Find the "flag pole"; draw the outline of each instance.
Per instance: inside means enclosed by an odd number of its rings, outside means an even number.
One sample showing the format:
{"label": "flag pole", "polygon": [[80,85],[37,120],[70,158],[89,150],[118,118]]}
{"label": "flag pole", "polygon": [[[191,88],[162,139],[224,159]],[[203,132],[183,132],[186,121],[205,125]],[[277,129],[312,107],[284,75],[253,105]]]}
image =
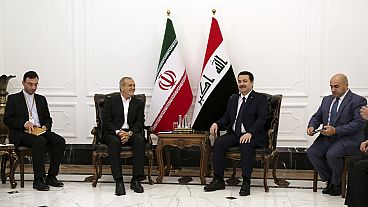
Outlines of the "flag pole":
{"label": "flag pole", "polygon": [[170,10],[167,10],[167,15],[169,18],[170,14]]}
{"label": "flag pole", "polygon": [[212,9],[213,16],[215,16],[216,12],[216,9]]}

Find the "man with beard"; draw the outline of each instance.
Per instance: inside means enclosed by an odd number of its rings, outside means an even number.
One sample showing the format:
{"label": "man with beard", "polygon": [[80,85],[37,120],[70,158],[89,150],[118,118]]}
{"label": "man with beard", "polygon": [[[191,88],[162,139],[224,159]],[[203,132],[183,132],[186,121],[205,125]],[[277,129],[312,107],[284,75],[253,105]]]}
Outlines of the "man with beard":
{"label": "man with beard", "polygon": [[[9,95],[6,106],[4,116],[4,124],[9,127],[9,141],[16,146],[24,146],[32,148],[32,156],[34,176],[33,188],[40,191],[49,191],[49,186],[58,187],[63,187],[63,183],[56,178],[59,172],[59,168],[64,154],[65,144],[65,139],[57,134],[51,131],[52,123],[47,101],[44,96],[35,93],[38,87],[39,77],[35,71],[29,71],[24,74],[22,83],[23,89],[21,92]],[[50,160],[50,165],[48,171],[48,175],[46,176],[44,159],[45,159],[46,148],[49,148]],[[38,136],[30,134],[38,128],[45,129],[45,133]]]}
{"label": "man with beard", "polygon": [[224,176],[225,159],[226,150],[233,146],[239,146],[241,154],[241,160],[240,164],[242,168],[243,183],[240,190],[239,195],[246,196],[250,194],[250,180],[255,156],[254,151],[254,147],[264,147],[266,142],[266,137],[264,129],[268,112],[267,99],[265,95],[258,93],[253,90],[254,78],[253,74],[247,71],[243,71],[238,74],[238,84],[239,94],[235,94],[230,97],[224,116],[213,124],[210,129],[210,133],[216,136],[220,127],[221,128],[228,127],[226,134],[215,139],[213,150],[214,178],[209,184],[204,187],[204,190],[208,192],[225,189]]}

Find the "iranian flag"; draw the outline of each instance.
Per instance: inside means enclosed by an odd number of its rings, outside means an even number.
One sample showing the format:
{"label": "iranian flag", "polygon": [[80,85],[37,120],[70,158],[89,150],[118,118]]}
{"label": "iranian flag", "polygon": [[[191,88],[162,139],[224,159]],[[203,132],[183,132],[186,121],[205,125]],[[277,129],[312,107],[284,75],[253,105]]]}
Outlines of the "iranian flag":
{"label": "iranian flag", "polygon": [[172,21],[168,18],[166,23],[166,27],[158,66],[151,101],[149,112],[147,118],[147,122],[151,127],[152,131],[156,134],[161,131],[166,131],[173,130],[173,122],[178,121],[179,114],[184,117],[192,103],[193,96],[192,92],[186,71],[178,45],[179,45],[174,29]]}
{"label": "iranian flag", "polygon": [[194,110],[192,118],[192,127],[196,130],[203,130],[208,131],[213,123],[219,119],[224,115],[228,101],[231,95],[238,92],[237,82],[227,53],[224,46],[223,39],[217,20],[213,17],[212,20],[203,66],[201,72],[201,76],[198,89],[198,93],[196,98]]}

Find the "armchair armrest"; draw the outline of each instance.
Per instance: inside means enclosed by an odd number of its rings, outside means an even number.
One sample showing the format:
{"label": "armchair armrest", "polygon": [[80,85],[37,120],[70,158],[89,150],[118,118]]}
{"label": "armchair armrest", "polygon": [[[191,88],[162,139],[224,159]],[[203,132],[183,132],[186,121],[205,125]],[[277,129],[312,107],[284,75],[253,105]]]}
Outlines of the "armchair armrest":
{"label": "armchair armrest", "polygon": [[151,132],[152,134],[151,126],[144,126],[143,129],[146,130],[146,134],[145,138],[146,136],[146,141],[151,145],[152,145]]}
{"label": "armchair armrest", "polygon": [[91,134],[94,135],[96,135],[97,131],[97,127],[95,125],[91,130]]}
{"label": "armchair armrest", "polygon": [[267,148],[271,150],[275,150],[273,148],[273,139],[275,135],[274,132],[276,131],[272,128],[267,131],[268,144]]}
{"label": "armchair armrest", "polygon": [[101,133],[97,126],[94,126],[91,130],[91,134],[93,135],[93,139],[92,144],[93,146],[97,144],[99,144],[99,143],[101,139],[101,136],[100,138],[98,137],[103,135]]}

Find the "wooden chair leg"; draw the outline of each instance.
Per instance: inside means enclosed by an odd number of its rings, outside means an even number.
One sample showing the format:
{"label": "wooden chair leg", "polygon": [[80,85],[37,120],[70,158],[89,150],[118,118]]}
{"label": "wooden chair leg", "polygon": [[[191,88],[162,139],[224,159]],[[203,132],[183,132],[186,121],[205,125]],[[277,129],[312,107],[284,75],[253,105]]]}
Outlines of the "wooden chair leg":
{"label": "wooden chair leg", "polygon": [[279,182],[279,178],[277,178],[277,172],[276,174],[278,162],[279,160],[278,153],[274,153],[276,154],[272,157],[271,161],[273,165],[272,175],[274,180],[274,183],[278,184]]}
{"label": "wooden chair leg", "polygon": [[206,177],[209,177],[211,173],[212,167],[213,166],[211,160],[212,149],[211,144],[209,138],[206,140],[206,144],[205,148],[206,146],[205,162],[205,172],[204,172]]}
{"label": "wooden chair leg", "polygon": [[232,160],[232,172],[231,179],[235,179],[236,178],[236,174],[237,164],[235,160]]}
{"label": "wooden chair leg", "polygon": [[284,178],[277,178],[277,174],[276,172],[279,159],[278,152],[277,152],[272,156],[271,154],[271,161],[270,161],[273,165],[273,169],[272,174],[274,181],[275,185],[276,184],[280,187],[288,187],[290,184],[291,183]]}
{"label": "wooden chair leg", "polygon": [[204,157],[205,157],[204,162],[204,172],[205,176],[209,176],[210,175],[209,168],[209,162],[210,164],[209,158],[209,154],[208,156],[209,152],[207,148],[206,151],[206,153]]}
{"label": "wooden chair leg", "polygon": [[314,168],[313,173],[313,192],[317,192],[317,183],[318,175],[316,170]]}
{"label": "wooden chair leg", "polygon": [[24,162],[25,156],[23,152],[21,150],[20,155],[20,176],[21,184],[21,188],[24,188]]}
{"label": "wooden chair leg", "polygon": [[15,177],[14,176],[16,167],[17,167],[18,162],[18,158],[15,152],[13,151],[10,155],[10,171],[9,178],[11,186],[12,189],[16,188],[17,184],[15,181]]}
{"label": "wooden chair leg", "polygon": [[235,186],[239,184],[241,181],[237,178],[236,177],[236,170],[237,164],[236,160],[231,159],[232,171],[233,171],[231,176],[230,178],[226,180],[226,183],[231,186]]}
{"label": "wooden chair leg", "polygon": [[100,173],[101,173],[99,168],[101,163],[100,162],[100,157],[95,153],[93,153],[93,165],[95,172],[94,179],[92,185],[94,187],[96,187],[98,180],[101,176]]}
{"label": "wooden chair leg", "polygon": [[102,157],[99,155],[97,156],[97,160],[98,170],[99,168],[98,173],[98,178],[99,180],[102,176],[102,160],[101,162]]}
{"label": "wooden chair leg", "polygon": [[163,149],[165,156],[166,163],[166,167],[164,171],[164,176],[169,176],[170,174],[170,172],[172,169],[171,161],[170,148],[167,147]]}
{"label": "wooden chair leg", "polygon": [[148,174],[147,172],[148,176],[149,184],[152,185],[153,185],[154,181],[152,180],[151,173],[153,161],[153,158],[154,156],[152,151],[149,151],[148,154],[149,163],[148,170]]}
{"label": "wooden chair leg", "polygon": [[345,198],[346,196],[346,183],[347,185],[346,181],[348,170],[348,163],[350,159],[350,157],[344,157],[344,165],[342,175],[341,181],[342,179],[341,186],[341,191],[342,195],[341,193],[342,198]]}
{"label": "wooden chair leg", "polygon": [[8,157],[8,154],[5,154],[1,156],[1,178],[2,184],[5,184],[6,182],[6,165]]}
{"label": "wooden chair leg", "polygon": [[97,160],[97,156],[95,152],[93,152],[92,157],[92,162],[94,170],[94,178],[92,182],[92,186],[95,187],[96,187],[98,179],[99,179],[98,176]]}
{"label": "wooden chair leg", "polygon": [[264,162],[264,170],[263,181],[265,192],[269,192],[269,188],[267,182],[268,176],[268,172],[269,168],[270,158],[267,156],[265,156],[263,160]]}
{"label": "wooden chair leg", "polygon": [[[96,179],[97,175],[97,171],[95,165],[96,167],[96,157],[95,152],[92,152],[92,157],[91,155],[93,169],[94,171],[93,175],[89,176],[84,179],[84,182],[92,182],[92,186],[93,184]],[[95,187],[94,185],[93,187]]]}

